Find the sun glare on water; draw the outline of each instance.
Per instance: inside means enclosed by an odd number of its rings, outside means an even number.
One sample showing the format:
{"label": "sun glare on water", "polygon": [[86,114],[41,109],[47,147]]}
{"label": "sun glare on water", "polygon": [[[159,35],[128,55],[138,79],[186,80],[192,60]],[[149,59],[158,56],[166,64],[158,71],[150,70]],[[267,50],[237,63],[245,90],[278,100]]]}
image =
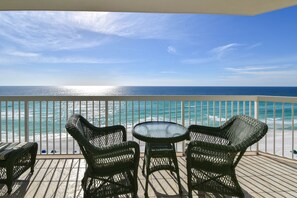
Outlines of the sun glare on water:
{"label": "sun glare on water", "polygon": [[65,86],[64,88],[69,90],[73,93],[75,94],[86,95],[113,95],[115,91],[118,88],[115,86]]}

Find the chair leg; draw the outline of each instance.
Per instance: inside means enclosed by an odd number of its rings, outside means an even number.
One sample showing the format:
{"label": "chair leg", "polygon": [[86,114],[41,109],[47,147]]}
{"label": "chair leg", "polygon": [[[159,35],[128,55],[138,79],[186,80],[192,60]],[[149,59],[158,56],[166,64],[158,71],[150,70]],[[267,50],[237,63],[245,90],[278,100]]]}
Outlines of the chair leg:
{"label": "chair leg", "polygon": [[142,173],[144,176],[145,172],[144,171],[145,167],[145,163],[146,159],[145,161],[146,157],[145,155],[143,161]]}
{"label": "chair leg", "polygon": [[13,175],[13,165],[10,165],[6,167],[6,172],[7,176],[6,183],[8,189],[8,193],[9,195],[12,191]]}
{"label": "chair leg", "polygon": [[187,161],[187,178],[188,192],[188,197],[191,198],[192,198],[192,192],[191,179],[192,175],[191,177],[191,167],[189,165],[189,161]]}
{"label": "chair leg", "polygon": [[145,190],[145,194],[144,192],[145,197],[148,197],[148,188],[149,174],[149,166],[147,166],[146,171],[146,179]]}
{"label": "chair leg", "polygon": [[142,170],[142,174],[144,175],[145,174],[144,172],[146,159],[147,150],[146,152],[147,148],[147,142],[145,145],[144,156]]}
{"label": "chair leg", "polygon": [[179,171],[178,164],[176,156],[175,157],[174,156],[172,160],[173,162],[175,167],[175,171],[177,176],[177,180],[179,188],[179,192],[181,196],[182,195],[182,191],[180,179]]}
{"label": "chair leg", "polygon": [[191,181],[190,176],[192,176],[188,174],[188,197],[191,198],[192,198],[192,190]]}
{"label": "chair leg", "polygon": [[[146,160],[146,164],[145,162],[146,166],[146,179],[145,190],[145,194],[144,192],[145,197],[148,197],[148,186],[149,178],[150,170],[149,172],[150,164],[150,157],[151,159],[150,155],[150,151],[146,151],[146,156],[144,157],[148,158]],[[146,144],[146,149],[150,149],[151,148],[147,145]]]}
{"label": "chair leg", "polygon": [[37,144],[33,146],[30,152],[31,156],[31,171],[29,172],[33,173],[34,171],[34,169],[36,158],[38,146]]}

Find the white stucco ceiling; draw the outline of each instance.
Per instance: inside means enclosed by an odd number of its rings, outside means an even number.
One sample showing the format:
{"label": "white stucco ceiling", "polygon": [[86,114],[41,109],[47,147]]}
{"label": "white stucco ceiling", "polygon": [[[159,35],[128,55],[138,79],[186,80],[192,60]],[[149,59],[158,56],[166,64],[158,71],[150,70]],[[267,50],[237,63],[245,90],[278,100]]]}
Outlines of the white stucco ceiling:
{"label": "white stucco ceiling", "polygon": [[0,10],[44,10],[67,11],[101,11],[124,12],[142,12],[165,13],[198,13],[221,14],[248,15],[255,15],[291,6],[297,5],[297,0],[0,0]]}

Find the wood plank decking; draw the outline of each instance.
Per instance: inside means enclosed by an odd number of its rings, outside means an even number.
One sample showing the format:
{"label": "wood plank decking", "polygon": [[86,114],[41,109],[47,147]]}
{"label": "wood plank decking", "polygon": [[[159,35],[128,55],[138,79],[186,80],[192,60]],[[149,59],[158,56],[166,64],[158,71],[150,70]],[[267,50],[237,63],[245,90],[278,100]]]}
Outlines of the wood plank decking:
{"label": "wood plank decking", "polygon": [[[81,181],[85,168],[85,163],[84,159],[50,159],[38,159],[35,167],[35,171],[33,175],[28,174],[29,171],[25,172],[14,184],[12,193],[9,197],[6,193],[6,186],[0,184],[0,196],[7,197],[48,198],[83,197],[83,191],[81,187]],[[279,158],[272,158],[261,155],[256,156],[244,156],[237,168],[238,179],[245,193],[246,197],[297,197],[297,163],[288,162]],[[168,171],[159,171],[150,176],[149,190],[148,191],[150,197],[180,197],[178,194],[178,186],[174,177]],[[183,197],[187,197],[186,172],[186,162],[184,157],[178,157],[179,163],[182,187],[183,187]],[[144,197],[144,189],[145,179],[139,170],[139,186],[138,197]],[[223,197],[218,195],[199,193],[195,197]],[[142,165],[142,158],[139,164]],[[130,196],[121,196],[125,198]]]}

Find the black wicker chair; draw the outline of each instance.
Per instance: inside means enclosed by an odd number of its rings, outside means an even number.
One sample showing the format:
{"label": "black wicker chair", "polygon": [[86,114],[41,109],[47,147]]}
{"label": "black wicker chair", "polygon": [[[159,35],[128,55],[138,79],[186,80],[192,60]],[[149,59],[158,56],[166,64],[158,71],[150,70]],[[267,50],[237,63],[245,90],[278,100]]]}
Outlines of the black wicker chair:
{"label": "black wicker chair", "polygon": [[235,172],[235,168],[248,147],[260,140],[267,132],[268,128],[266,124],[247,116],[242,115],[233,117],[220,127],[211,127],[195,125],[191,125],[189,128],[189,134],[190,142],[186,151],[187,161],[188,183],[189,197],[192,197],[192,190],[196,190],[205,192],[209,192],[233,196],[244,197],[243,192],[237,180]]}
{"label": "black wicker chair", "polygon": [[133,141],[126,141],[126,130],[123,126],[119,125],[100,128],[94,126],[80,115],[75,114],[69,118],[66,128],[71,135],[78,143],[88,165],[82,180],[82,185],[84,192],[84,197],[110,197],[118,195],[131,193],[132,197],[136,197],[138,188],[137,181],[137,174],[139,159],[139,145]]}

